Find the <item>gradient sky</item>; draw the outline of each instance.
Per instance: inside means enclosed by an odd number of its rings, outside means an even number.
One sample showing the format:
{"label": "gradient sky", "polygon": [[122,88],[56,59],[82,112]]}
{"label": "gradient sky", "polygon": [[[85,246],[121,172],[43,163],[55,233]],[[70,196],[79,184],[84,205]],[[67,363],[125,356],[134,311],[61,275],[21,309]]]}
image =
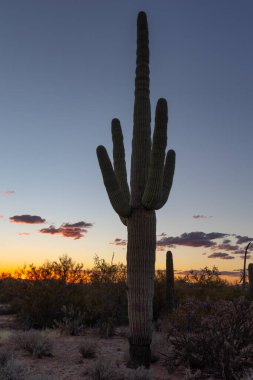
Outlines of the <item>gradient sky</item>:
{"label": "gradient sky", "polygon": [[104,187],[95,152],[97,145],[103,144],[112,152],[110,128],[111,119],[117,117],[121,120],[125,142],[127,165],[129,170],[131,151],[137,13],[141,10],[147,11],[150,33],[151,103],[153,120],[155,104],[159,97],[166,97],[169,105],[169,132],[168,147],[176,150],[177,156],[174,184],[168,202],[157,214],[157,232],[160,243],[157,252],[157,268],[164,268],[166,250],[171,249],[174,254],[174,265],[177,270],[196,269],[216,265],[220,270],[233,271],[242,267],[241,252],[253,235],[253,177],[252,173],[253,153],[253,52],[252,47],[253,25],[253,2],[249,0],[144,0],[91,0],[6,0],[0,2],[0,44],[1,48],[0,73],[1,176],[0,191],[0,270],[8,270],[31,263],[42,264],[46,259],[54,260],[65,253],[88,267],[92,266],[95,253],[109,261],[114,251],[116,262],[125,262],[127,232],[111,207]]}

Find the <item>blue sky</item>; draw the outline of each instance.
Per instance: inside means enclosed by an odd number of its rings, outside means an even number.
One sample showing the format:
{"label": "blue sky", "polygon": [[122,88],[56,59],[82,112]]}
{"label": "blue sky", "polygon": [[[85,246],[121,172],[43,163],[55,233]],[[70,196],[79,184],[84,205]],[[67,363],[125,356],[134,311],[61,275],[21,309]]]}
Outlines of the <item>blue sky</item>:
{"label": "blue sky", "polygon": [[[169,201],[157,215],[157,233],[176,238],[194,232],[228,234],[231,247],[237,243],[239,236],[253,237],[252,157],[253,123],[253,76],[252,25],[253,1],[215,0],[122,1],[12,0],[0,3],[0,42],[1,46],[0,77],[1,173],[0,202],[0,265],[3,269],[54,259],[65,253],[91,267],[94,254],[109,260],[114,252],[116,261],[125,261],[126,246],[112,244],[116,238],[126,240],[126,231],[111,207],[104,188],[95,152],[97,145],[103,144],[112,152],[110,129],[111,118],[118,117],[121,121],[124,135],[128,170],[131,156],[131,149],[137,12],[144,9],[148,16],[150,39],[151,96],[152,120],[157,99],[165,96],[169,106],[169,132],[168,147],[176,150],[177,158],[174,182]],[[173,245],[175,267],[180,270],[216,265],[222,270],[233,270],[242,267],[241,255],[231,248],[221,251],[222,240],[215,240],[215,246],[196,246],[196,242]],[[40,216],[44,223],[14,223],[10,223],[10,217],[24,215]],[[73,231],[75,223],[85,222],[82,228],[87,230],[82,238],[74,239],[62,230]],[[172,247],[164,246],[165,251],[157,251],[157,267],[164,267],[166,250]],[[213,252],[227,253],[235,259],[208,258]],[[37,232],[52,226],[59,232],[54,234]],[[242,242],[237,251],[245,247]],[[31,235],[18,235],[24,232]]]}

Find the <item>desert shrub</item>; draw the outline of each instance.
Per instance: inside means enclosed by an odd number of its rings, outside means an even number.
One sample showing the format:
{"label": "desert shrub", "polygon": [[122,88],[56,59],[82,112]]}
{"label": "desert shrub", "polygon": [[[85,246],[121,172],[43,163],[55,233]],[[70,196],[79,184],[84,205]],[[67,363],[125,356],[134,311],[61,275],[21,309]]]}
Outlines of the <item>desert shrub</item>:
{"label": "desert shrub", "polygon": [[110,263],[106,262],[104,259],[100,259],[97,255],[94,258],[94,266],[92,269],[92,271],[90,279],[93,284],[98,283],[96,284],[107,283],[113,283],[126,282],[126,265],[122,264],[123,263],[114,264],[113,261],[114,257],[113,255],[112,259]]}
{"label": "desert shrub", "polygon": [[216,266],[211,269],[206,267],[198,271],[191,271],[185,276],[180,278],[175,281],[175,295],[176,303],[178,304],[188,298],[192,298],[200,300],[232,300],[236,298],[243,296],[243,291],[241,287],[237,285],[231,285],[226,281],[220,278],[220,273]]}
{"label": "desert shrub", "polygon": [[13,352],[8,348],[1,347],[0,352],[0,380],[21,380],[22,377],[23,379],[24,372],[25,374],[24,369],[13,357]]}
{"label": "desert shrub", "polygon": [[153,314],[154,320],[157,320],[162,314],[166,312],[166,272],[164,271],[158,271],[155,273],[154,288],[153,311]]}
{"label": "desert shrub", "polygon": [[54,320],[61,318],[61,308],[66,300],[66,284],[60,281],[55,280],[35,281],[30,281],[26,280],[21,283],[17,290],[15,297],[11,301],[12,307],[16,310],[18,319],[24,328],[39,328],[52,327]]}
{"label": "desert shrub", "polygon": [[122,379],[122,377],[116,369],[112,366],[111,361],[107,360],[103,358],[99,358],[93,365],[90,369],[89,371],[91,380],[118,380]]}
{"label": "desert shrub", "polygon": [[127,379],[125,380],[153,380],[154,378],[153,374],[152,374],[151,370],[144,368],[146,367],[140,366],[142,367],[138,367],[136,370],[132,370],[127,377]]}
{"label": "desert shrub", "polygon": [[[220,278],[220,273],[216,267],[210,269],[206,267],[198,271],[191,271],[183,277],[175,279],[175,283],[174,287],[175,293],[175,303],[177,306],[189,298],[199,300],[232,300],[236,298],[239,298],[244,295],[243,290],[241,286],[228,284],[228,282]],[[165,271],[157,271],[155,277],[153,309],[154,318],[155,320],[166,314],[166,275]]]}
{"label": "desert shrub", "polygon": [[236,301],[225,301],[213,302],[189,301],[183,304],[175,311],[170,320],[168,328],[168,346],[169,352],[165,356],[165,363],[169,371],[173,371],[178,366],[183,365],[189,368],[194,377],[197,371],[201,371],[202,380],[212,375],[218,379],[233,380],[237,380],[242,379],[253,366],[253,304],[242,300]]}
{"label": "desert shrub", "polygon": [[35,330],[31,330],[27,331],[19,331],[14,334],[10,339],[16,348],[25,350],[34,356],[34,357],[41,358],[44,356],[52,356],[52,343],[42,332]]}
{"label": "desert shrub", "polygon": [[72,303],[70,306],[63,305],[62,310],[63,316],[60,321],[55,320],[55,327],[59,329],[61,333],[61,334],[70,335],[77,336],[75,335],[80,335],[84,333],[85,326],[84,325],[85,317],[85,313],[81,312],[80,308],[75,308]]}
{"label": "desert shrub", "polygon": [[19,380],[24,379],[25,371],[23,367],[13,358],[11,358],[4,363],[6,364],[0,365],[0,380]]}
{"label": "desert shrub", "polygon": [[90,338],[85,338],[79,346],[79,351],[80,353],[83,358],[94,358],[96,355],[96,345],[95,341]]}
{"label": "desert shrub", "polygon": [[7,349],[3,347],[1,347],[0,350],[0,367],[2,367],[6,365],[8,361],[10,361],[13,357],[13,353],[8,347]]}
{"label": "desert shrub", "polygon": [[104,260],[96,256],[94,259],[95,264],[92,270],[91,278],[91,283],[85,299],[87,310],[87,317],[89,314],[90,324],[97,325],[103,329],[103,326],[118,325],[128,323],[127,310],[126,276],[126,266],[122,264],[114,264],[112,259],[111,263],[108,263]]}
{"label": "desert shrub", "polygon": [[31,375],[26,378],[26,380],[57,380],[59,379],[52,375],[42,374],[33,374],[35,375]]}
{"label": "desert shrub", "polygon": [[[85,324],[90,326],[101,325],[105,323],[110,324],[112,319],[116,325],[127,323],[127,301],[125,277],[126,272],[124,264],[119,264],[107,263],[103,260],[96,257],[95,262],[94,271],[92,270],[91,283],[85,283],[81,264],[75,264],[66,255],[57,262],[52,263],[48,262],[41,267],[37,268],[31,265],[18,274],[29,279],[22,280],[6,279],[6,298],[10,301],[13,312],[17,313],[17,316],[22,328],[30,329],[31,328],[39,329],[49,327],[53,327],[56,321],[64,323],[65,314],[63,308],[64,304],[68,309],[73,305],[74,309],[86,314],[85,319]],[[72,279],[74,282],[67,282]]]}
{"label": "desert shrub", "polygon": [[31,264],[15,271],[15,278],[24,278],[33,281],[41,281],[54,279],[55,280],[60,280],[64,282],[78,283],[86,281],[86,274],[83,268],[83,263],[77,263],[70,257],[66,254],[63,255],[58,258],[58,261],[52,261],[54,262],[47,261],[42,265],[37,267],[33,264]]}
{"label": "desert shrub", "polygon": [[102,338],[106,338],[107,339],[115,335],[115,330],[116,324],[114,319],[109,317],[105,319],[107,320],[99,320],[98,324],[100,337]]}

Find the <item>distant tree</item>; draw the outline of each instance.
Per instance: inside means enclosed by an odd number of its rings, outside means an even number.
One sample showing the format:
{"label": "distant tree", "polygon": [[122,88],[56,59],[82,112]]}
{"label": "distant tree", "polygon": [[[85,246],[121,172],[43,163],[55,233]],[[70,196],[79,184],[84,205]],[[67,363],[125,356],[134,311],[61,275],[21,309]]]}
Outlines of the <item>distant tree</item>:
{"label": "distant tree", "polygon": [[42,265],[37,267],[33,264],[31,264],[15,271],[15,278],[21,278],[35,281],[36,280],[38,281],[54,279],[59,280],[66,282],[78,283],[86,280],[86,274],[82,267],[84,267],[83,263],[77,263],[70,257],[66,254],[59,257],[58,261],[52,261],[54,262],[47,261]]}
{"label": "distant tree", "polygon": [[126,280],[126,265],[125,265],[121,263],[115,264],[113,262],[114,256],[113,254],[112,259],[110,263],[106,262],[104,259],[100,259],[97,255],[94,258],[94,266],[92,269],[92,271],[90,279],[92,283],[112,283],[125,282]]}

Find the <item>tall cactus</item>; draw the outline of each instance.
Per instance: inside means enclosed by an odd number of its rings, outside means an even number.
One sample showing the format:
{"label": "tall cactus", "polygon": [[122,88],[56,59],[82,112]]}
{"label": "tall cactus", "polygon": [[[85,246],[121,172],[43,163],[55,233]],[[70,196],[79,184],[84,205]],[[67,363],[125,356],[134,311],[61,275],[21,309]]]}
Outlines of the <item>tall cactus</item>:
{"label": "tall cactus", "polygon": [[117,118],[112,120],[113,160],[113,167],[104,146],[97,146],[97,155],[105,186],[112,206],[127,227],[128,234],[127,259],[128,312],[130,333],[129,340],[130,347],[129,351],[130,355],[129,366],[134,367],[142,365],[149,367],[150,363],[150,345],[152,338],[152,328],[156,235],[156,219],[155,210],[160,209],[167,201],[172,184],[175,165],[175,151],[169,150],[165,160],[165,152],[167,141],[167,123],[168,115],[166,99],[159,99],[156,108],[155,123],[152,146],[151,145],[151,119],[149,89],[149,47],[147,18],[145,12],[139,12],[137,23],[137,52],[135,86],[135,95],[131,165],[130,192],[127,180],[124,145],[120,122]]}
{"label": "tall cactus", "polygon": [[174,307],[174,273],[173,260],[173,256],[171,251],[167,251],[166,256],[166,302],[167,310],[170,314],[173,311]]}
{"label": "tall cactus", "polygon": [[253,263],[250,263],[248,266],[248,272],[249,286],[248,293],[250,300],[253,300]]}

